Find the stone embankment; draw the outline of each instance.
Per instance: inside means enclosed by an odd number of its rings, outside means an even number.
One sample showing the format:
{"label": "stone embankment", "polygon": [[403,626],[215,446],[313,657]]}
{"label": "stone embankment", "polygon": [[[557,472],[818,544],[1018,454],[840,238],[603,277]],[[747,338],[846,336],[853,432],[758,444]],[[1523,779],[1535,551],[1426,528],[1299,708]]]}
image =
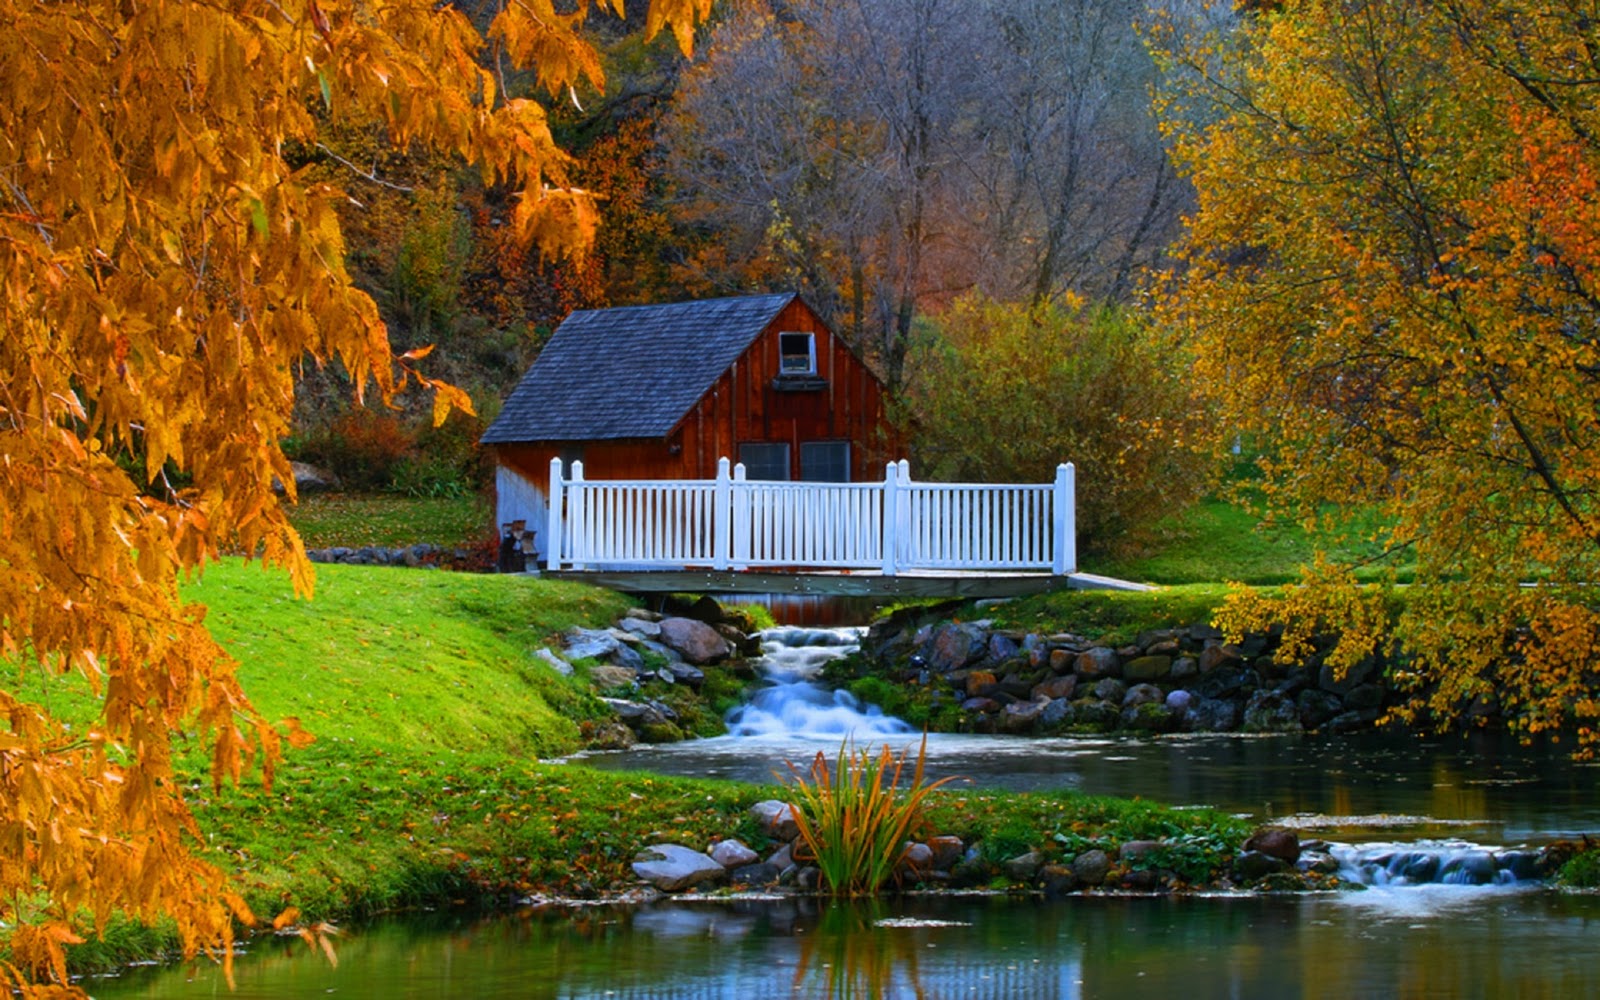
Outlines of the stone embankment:
{"label": "stone embankment", "polygon": [[961,731],[1042,734],[1076,731],[1211,732],[1343,732],[1372,726],[1390,701],[1382,661],[1373,657],[1342,673],[1324,661],[1332,640],[1318,643],[1310,656],[1300,662],[1278,662],[1278,633],[1253,634],[1234,645],[1209,624],[1149,631],[1126,644],[1110,645],[1068,633],[1050,634],[995,628],[987,621],[922,623],[898,614],[874,623],[862,647],[869,670],[886,678],[925,689],[933,706],[955,702]]}
{"label": "stone embankment", "polygon": [[[572,674],[574,663],[587,662],[586,676],[622,725],[591,727],[587,742],[598,748],[623,748],[635,742],[668,742],[684,738],[679,709],[668,702],[676,701],[681,708],[686,698],[701,708],[699,695],[707,680],[707,671],[723,670],[746,682],[754,679],[754,671],[746,659],[761,654],[760,639],[746,617],[707,598],[690,605],[678,605],[663,613],[638,608],[609,629],[570,628],[564,635],[560,654],[544,648],[534,654],[563,674]],[[669,691],[678,697],[661,697]]]}
{"label": "stone embankment", "polygon": [[[1481,849],[1446,856],[1436,852],[1399,850],[1341,860],[1339,853],[1350,849],[1320,840],[1302,840],[1294,830],[1263,826],[1236,849],[1197,854],[1192,845],[1181,841],[1139,840],[1090,846],[1075,852],[1030,850],[1012,857],[995,859],[982,843],[967,844],[958,836],[942,835],[907,844],[894,880],[899,888],[972,888],[996,885],[1055,894],[1091,892],[1162,893],[1199,890],[1289,891],[1442,882],[1472,886],[1553,878],[1568,854],[1558,845],[1548,849],[1493,852]],[[681,844],[661,843],[645,848],[632,864],[636,875],[661,892],[677,892],[728,887],[745,890],[790,889],[803,893],[822,890],[820,869],[796,859],[804,853],[791,806],[775,799],[757,803],[750,811],[764,837],[776,847],[765,858],[737,839],[720,840],[701,851]]]}

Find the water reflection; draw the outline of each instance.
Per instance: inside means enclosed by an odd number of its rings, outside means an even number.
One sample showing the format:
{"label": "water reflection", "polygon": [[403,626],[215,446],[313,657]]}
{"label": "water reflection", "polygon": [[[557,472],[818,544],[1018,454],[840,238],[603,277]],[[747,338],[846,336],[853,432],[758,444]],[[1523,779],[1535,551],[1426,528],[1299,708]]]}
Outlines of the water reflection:
{"label": "water reflection", "polygon": [[[1560,748],[1528,748],[1481,733],[1468,738],[1419,739],[1397,735],[1372,733],[1333,737],[1208,735],[1153,739],[1118,736],[1041,739],[1018,737],[933,734],[928,741],[928,776],[964,775],[979,787],[1033,792],[1072,789],[1093,794],[1137,796],[1173,805],[1207,805],[1265,820],[1304,816],[1380,818],[1385,825],[1379,832],[1339,831],[1339,838],[1446,836],[1510,846],[1578,835],[1600,828],[1600,795],[1596,795],[1595,766],[1574,764]],[[582,758],[584,766],[765,782],[789,760],[807,760],[820,744],[797,737],[774,736],[704,740]],[[915,749],[919,734],[877,741]]]}
{"label": "water reflection", "polygon": [[1315,897],[1162,899],[1079,897],[1051,901],[976,897],[932,897],[825,906],[813,900],[666,903],[643,907],[534,912],[480,921],[446,918],[384,923],[345,940],[336,969],[298,945],[266,941],[239,962],[237,991],[229,994],[217,970],[141,972],[88,984],[98,998],[232,996],[240,999],[321,997],[646,997],[655,998],[878,997],[1111,998],[1134,997],[1571,997],[1600,995],[1600,967],[1591,961],[1593,935],[1600,930],[1600,898],[1533,890],[1455,888],[1409,893],[1409,906],[1381,905],[1386,891]]}

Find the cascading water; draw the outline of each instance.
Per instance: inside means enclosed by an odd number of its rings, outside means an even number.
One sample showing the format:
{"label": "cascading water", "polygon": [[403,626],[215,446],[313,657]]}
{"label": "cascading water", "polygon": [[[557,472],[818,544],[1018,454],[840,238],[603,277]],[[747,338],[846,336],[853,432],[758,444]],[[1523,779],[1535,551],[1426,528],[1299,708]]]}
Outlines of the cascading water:
{"label": "cascading water", "polygon": [[1500,886],[1540,880],[1540,857],[1537,851],[1490,848],[1461,841],[1423,841],[1405,843],[1331,844],[1328,851],[1339,863],[1339,876],[1346,881],[1372,886],[1458,885],[1463,886]]}
{"label": "cascading water", "polygon": [[826,664],[858,650],[862,629],[780,627],[762,632],[763,657],[758,666],[769,685],[755,693],[750,702],[731,710],[726,720],[730,735],[738,737],[818,737],[864,739],[911,734],[914,730],[907,723],[886,715],[877,706],[865,705],[845,690],[829,691],[815,682]]}

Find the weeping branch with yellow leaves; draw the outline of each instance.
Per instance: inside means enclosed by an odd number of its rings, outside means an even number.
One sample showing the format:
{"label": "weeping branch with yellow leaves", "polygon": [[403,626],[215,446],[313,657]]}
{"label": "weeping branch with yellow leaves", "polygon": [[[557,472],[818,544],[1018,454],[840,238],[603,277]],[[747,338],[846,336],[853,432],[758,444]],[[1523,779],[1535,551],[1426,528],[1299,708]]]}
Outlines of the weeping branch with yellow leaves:
{"label": "weeping branch with yellow leaves", "polygon": [[[425,346],[395,354],[372,300],[351,286],[336,209],[344,193],[292,166],[285,151],[315,147],[320,124],[351,116],[383,122],[395,145],[419,144],[475,162],[487,181],[520,190],[514,223],[521,236],[555,252],[580,252],[593,232],[594,208],[568,185],[540,103],[500,92],[484,58],[492,46],[560,94],[581,77],[600,85],[599,61],[580,33],[591,8],[622,15],[621,0],[525,0],[503,6],[484,38],[461,11],[426,0],[390,0],[380,6],[345,0],[0,0],[0,339],[0,651],[18,683],[0,690],[0,926],[7,929],[9,961],[0,965],[0,989],[68,994],[63,947],[117,915],[175,918],[186,951],[210,950],[226,962],[236,924],[253,920],[219,871],[191,854],[197,832],[174,769],[174,734],[187,726],[210,740],[213,781],[221,786],[255,765],[269,778],[282,741],[308,739],[293,723],[261,719],[237,684],[232,661],[205,631],[203,608],[180,601],[176,582],[227,548],[257,553],[308,595],[313,584],[303,550],[271,489],[275,479],[294,487],[280,443],[289,429],[296,366],[337,362],[382,402],[409,383],[433,390],[437,419],[468,400],[419,369]],[[90,728],[73,731],[19,694],[28,675],[84,677],[101,709]],[[651,0],[646,31],[671,30],[686,50],[710,0]]]}

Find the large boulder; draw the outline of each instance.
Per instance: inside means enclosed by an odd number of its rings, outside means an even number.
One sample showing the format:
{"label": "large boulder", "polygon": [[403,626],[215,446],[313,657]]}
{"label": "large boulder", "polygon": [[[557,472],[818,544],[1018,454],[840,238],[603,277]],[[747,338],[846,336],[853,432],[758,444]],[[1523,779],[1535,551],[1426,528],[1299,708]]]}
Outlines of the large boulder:
{"label": "large boulder", "polygon": [[674,844],[658,844],[645,848],[636,858],[632,866],[635,873],[658,889],[669,892],[681,891],[702,885],[719,883],[728,880],[727,869],[711,857],[687,847]]}
{"label": "large boulder", "polygon": [[683,617],[666,618],[661,623],[660,641],[669,648],[675,651],[691,664],[702,665],[718,662],[728,657],[732,650],[725,638],[709,625],[699,620]]}

